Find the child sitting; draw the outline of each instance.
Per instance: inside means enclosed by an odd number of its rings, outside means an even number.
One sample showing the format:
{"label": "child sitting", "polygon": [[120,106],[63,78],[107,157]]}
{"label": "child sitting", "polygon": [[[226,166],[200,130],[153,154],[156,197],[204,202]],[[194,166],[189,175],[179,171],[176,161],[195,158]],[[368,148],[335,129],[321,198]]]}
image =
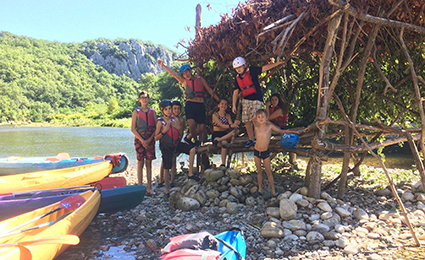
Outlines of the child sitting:
{"label": "child sitting", "polygon": [[233,129],[239,127],[240,121],[236,120],[233,124],[230,114],[226,111],[228,108],[228,101],[225,99],[220,99],[218,106],[218,111],[212,115],[213,129],[212,138],[214,147],[215,146],[221,147],[221,153],[222,165],[220,166],[225,166],[225,161],[227,154],[227,148],[223,147],[223,145],[228,143],[231,139],[234,133],[238,129],[234,130]]}
{"label": "child sitting", "polygon": [[270,158],[269,145],[271,138],[272,130],[281,134],[290,133],[297,133],[293,131],[283,130],[268,121],[268,116],[267,111],[263,109],[259,109],[255,114],[255,118],[253,118],[253,122],[255,126],[255,134],[257,138],[257,141],[254,147],[254,159],[257,171],[258,191],[253,194],[255,198],[263,193],[263,188],[262,184],[263,180],[261,162],[263,162],[264,166],[271,189],[272,196],[277,196],[275,189],[273,176],[271,170],[271,162]]}

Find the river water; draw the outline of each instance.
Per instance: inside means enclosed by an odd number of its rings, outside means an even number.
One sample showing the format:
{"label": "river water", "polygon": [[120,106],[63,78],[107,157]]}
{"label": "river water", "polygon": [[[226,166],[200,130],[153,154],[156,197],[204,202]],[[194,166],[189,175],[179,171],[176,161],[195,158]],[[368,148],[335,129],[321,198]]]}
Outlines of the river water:
{"label": "river water", "polygon": [[[134,136],[130,129],[97,127],[20,127],[0,126],[0,159],[11,156],[34,157],[45,157],[54,156],[60,153],[65,152],[69,153],[71,157],[85,157],[102,156],[110,153],[125,152],[132,163],[136,163],[136,155],[134,147]],[[385,152],[386,158],[385,163],[388,168],[392,168],[411,169],[414,162],[407,144],[402,148],[395,146],[388,148]],[[157,141],[156,146],[156,155],[157,159],[153,161],[154,175],[156,175],[161,163],[161,154]],[[368,156],[365,161],[365,164],[376,167],[380,167],[379,163],[372,156]],[[342,162],[341,155],[337,155],[330,158],[327,163],[334,163],[339,164]],[[178,159],[178,164],[183,163],[187,164],[188,158],[186,155],[180,155]],[[215,154],[213,160],[215,164],[220,164],[220,156]],[[245,153],[248,161],[252,160],[252,153]]]}

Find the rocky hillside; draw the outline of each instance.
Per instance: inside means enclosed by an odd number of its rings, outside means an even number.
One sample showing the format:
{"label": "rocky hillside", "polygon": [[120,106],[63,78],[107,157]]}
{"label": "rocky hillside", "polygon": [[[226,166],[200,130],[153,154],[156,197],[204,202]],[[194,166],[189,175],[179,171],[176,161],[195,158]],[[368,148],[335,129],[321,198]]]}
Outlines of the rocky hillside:
{"label": "rocky hillside", "polygon": [[97,39],[98,40],[84,41],[82,48],[82,53],[83,53],[96,64],[102,66],[109,72],[120,76],[125,75],[136,80],[140,78],[142,74],[149,73],[157,74],[165,70],[156,63],[158,59],[162,58],[165,63],[170,66],[173,60],[177,57],[177,53],[170,50],[163,46],[158,46],[151,43],[146,43],[139,40],[131,39],[119,39],[115,40]]}

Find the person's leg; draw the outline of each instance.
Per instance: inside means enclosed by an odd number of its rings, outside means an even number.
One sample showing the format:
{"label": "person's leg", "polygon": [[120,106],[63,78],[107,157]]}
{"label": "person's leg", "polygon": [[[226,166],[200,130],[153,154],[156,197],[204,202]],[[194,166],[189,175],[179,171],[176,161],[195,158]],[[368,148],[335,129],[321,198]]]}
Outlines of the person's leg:
{"label": "person's leg", "polygon": [[137,167],[138,184],[138,185],[142,185],[143,183],[143,171],[144,163],[144,159],[136,161],[138,162]]}
{"label": "person's leg", "polygon": [[152,160],[145,159],[146,163],[146,168],[147,184],[147,191],[152,192]]}
{"label": "person's leg", "polygon": [[194,160],[196,153],[196,148],[192,148],[190,151],[189,158],[189,170],[188,175],[189,177],[193,176],[193,168]]}
{"label": "person's leg", "polygon": [[195,141],[195,142],[198,141],[198,135],[197,130],[196,123],[194,119],[187,119],[187,122],[189,129],[190,134]]}
{"label": "person's leg", "polygon": [[169,171],[171,170],[167,169],[164,169],[164,173],[165,187],[165,194],[168,194],[169,192]]}
{"label": "person's leg", "polygon": [[270,157],[267,157],[267,158],[263,160],[263,162],[267,176],[271,189],[272,196],[276,194],[274,183],[274,179],[271,170],[271,162]]}
{"label": "person's leg", "polygon": [[164,174],[163,163],[161,160],[161,163],[159,175],[159,180],[158,182],[159,184],[164,182],[164,177],[163,179]]}
{"label": "person's leg", "polygon": [[257,170],[257,176],[258,188],[258,192],[262,193],[263,191],[262,183],[263,181],[262,174],[262,170],[261,159],[259,157],[255,156],[254,155],[254,159]]}
{"label": "person's leg", "polygon": [[198,124],[197,127],[197,132],[199,135],[199,142],[201,143],[205,142],[206,138],[206,132],[205,134],[206,125],[204,124]]}
{"label": "person's leg", "polygon": [[247,121],[246,123],[245,121],[245,125],[249,140],[254,140],[254,136],[253,125],[251,121]]}
{"label": "person's leg", "polygon": [[174,181],[175,176],[176,172],[176,156],[173,156],[172,161],[171,176],[170,183],[173,183]]}
{"label": "person's leg", "polygon": [[[225,165],[227,153],[227,148],[223,147],[221,149],[221,155],[222,165]],[[223,145],[227,144],[227,141],[225,140],[224,139],[221,143],[221,145]]]}

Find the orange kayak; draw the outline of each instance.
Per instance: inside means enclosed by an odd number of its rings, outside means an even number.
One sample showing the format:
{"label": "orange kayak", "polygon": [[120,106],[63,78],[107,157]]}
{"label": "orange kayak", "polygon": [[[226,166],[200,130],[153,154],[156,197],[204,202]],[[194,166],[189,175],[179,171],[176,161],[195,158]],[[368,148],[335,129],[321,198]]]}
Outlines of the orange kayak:
{"label": "orange kayak", "polygon": [[[20,230],[33,227],[45,223],[54,221],[63,215],[65,216],[52,225],[0,238],[0,244],[13,243],[17,242],[24,243],[27,241],[36,241],[63,235],[81,235],[91,222],[96,214],[100,204],[100,193],[96,189],[95,191],[89,190],[80,195],[86,200],[82,205],[70,212],[65,209],[61,209],[36,221],[21,228]],[[4,247],[0,247],[0,259],[23,259],[28,257],[28,254],[31,254],[33,260],[42,259],[53,259],[63,252],[69,246],[64,244],[55,243],[53,244],[27,244],[22,248],[16,246]],[[4,221],[0,222],[0,235],[8,231],[19,225],[42,215],[59,207],[60,202],[8,219]]]}
{"label": "orange kayak", "polygon": [[24,191],[69,187],[83,185],[99,181],[110,174],[113,166],[109,161],[99,163],[68,168],[46,171],[18,174],[0,177],[0,194]]}

